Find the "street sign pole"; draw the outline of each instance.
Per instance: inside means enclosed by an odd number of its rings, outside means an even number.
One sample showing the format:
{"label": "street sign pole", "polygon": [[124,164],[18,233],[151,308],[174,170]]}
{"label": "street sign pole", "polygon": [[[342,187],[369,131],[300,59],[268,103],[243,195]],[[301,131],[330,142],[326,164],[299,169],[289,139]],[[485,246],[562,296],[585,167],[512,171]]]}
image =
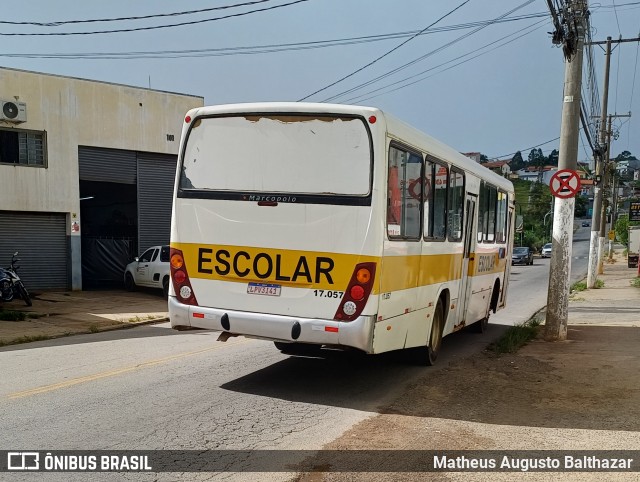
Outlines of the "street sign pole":
{"label": "street sign pole", "polygon": [[[552,250],[544,338],[548,341],[564,341],[567,337],[568,307],[570,284],[571,261],[575,197],[567,198],[556,196],[554,207]],[[562,111],[562,119],[559,150],[559,170],[576,171],[577,164],[580,112],[585,20],[587,12],[587,2],[583,0],[574,0],[569,2],[575,22],[573,24],[577,30],[571,44],[570,54],[565,61],[564,99]],[[563,189],[568,187],[559,182],[557,187]]]}

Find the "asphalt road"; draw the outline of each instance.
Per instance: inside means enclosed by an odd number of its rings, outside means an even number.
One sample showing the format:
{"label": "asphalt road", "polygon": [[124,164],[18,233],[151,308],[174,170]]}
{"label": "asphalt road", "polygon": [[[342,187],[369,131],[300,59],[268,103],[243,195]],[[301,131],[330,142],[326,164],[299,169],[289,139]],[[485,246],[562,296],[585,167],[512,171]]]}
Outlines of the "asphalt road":
{"label": "asphalt road", "polygon": [[[438,367],[428,368],[409,365],[396,353],[376,357],[330,351],[325,358],[292,358],[277,351],[270,342],[237,338],[221,343],[214,332],[175,332],[166,324],[143,326],[135,329],[77,336],[0,348],[0,366],[4,375],[0,378],[0,450],[129,449],[318,449],[341,434],[354,424],[370,416],[425,370],[442,369],[448,361],[480,351],[508,325],[525,321],[546,303],[549,259],[536,259],[533,266],[513,267],[508,297],[508,308],[493,316],[489,332],[483,335],[461,332],[446,337]],[[572,271],[573,281],[585,276],[587,263],[589,228],[580,228],[574,236]],[[157,480],[156,476],[140,474],[103,474],[95,477],[108,479]],[[203,474],[167,474],[158,480],[200,480]],[[48,480],[87,479],[86,475],[48,474]],[[291,474],[261,474],[259,480],[287,480]],[[223,474],[222,479],[243,477]]]}

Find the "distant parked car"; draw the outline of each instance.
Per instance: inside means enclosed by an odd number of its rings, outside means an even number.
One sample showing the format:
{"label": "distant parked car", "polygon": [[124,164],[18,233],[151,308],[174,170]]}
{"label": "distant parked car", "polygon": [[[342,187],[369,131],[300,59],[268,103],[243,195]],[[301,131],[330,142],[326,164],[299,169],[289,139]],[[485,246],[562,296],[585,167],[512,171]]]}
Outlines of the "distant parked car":
{"label": "distant parked car", "polygon": [[528,247],[514,247],[512,255],[512,265],[514,264],[533,265],[533,251]]}
{"label": "distant parked car", "polygon": [[590,222],[588,221],[583,221],[582,223],[582,227],[590,227]]}
{"label": "distant parked car", "polygon": [[550,257],[551,257],[552,249],[552,243],[548,243],[544,245],[541,251],[541,257],[545,258]]}
{"label": "distant parked car", "polygon": [[168,296],[170,277],[170,268],[169,264],[170,256],[170,249],[168,245],[163,246],[154,246],[149,248],[140,256],[126,266],[124,274],[124,282],[126,290],[133,291],[138,286],[162,289],[165,296]]}

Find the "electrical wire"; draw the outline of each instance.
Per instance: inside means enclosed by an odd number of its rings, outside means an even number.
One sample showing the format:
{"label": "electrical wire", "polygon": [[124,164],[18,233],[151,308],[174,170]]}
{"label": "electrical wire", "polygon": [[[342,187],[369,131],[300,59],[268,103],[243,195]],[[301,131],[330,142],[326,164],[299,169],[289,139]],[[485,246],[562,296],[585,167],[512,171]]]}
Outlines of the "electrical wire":
{"label": "electrical wire", "polygon": [[253,10],[245,12],[237,13],[213,18],[189,21],[163,25],[142,27],[122,29],[105,30],[82,32],[59,32],[37,33],[4,33],[0,32],[0,36],[68,36],[89,35],[119,33],[154,30],[199,24],[227,19],[249,15],[255,13],[273,10],[309,1],[310,0],[295,0],[288,3]]}
{"label": "electrical wire", "polygon": [[[482,56],[492,52],[497,49],[505,46],[543,27],[548,23],[546,19],[535,23],[518,32],[514,32],[467,53],[416,74],[359,95],[345,100],[344,103],[351,103],[362,102],[387,94],[397,91],[428,79]],[[467,59],[463,60],[440,71],[433,74],[405,84],[403,83],[432,71],[492,46],[495,46],[492,50],[486,51]],[[519,35],[515,38],[498,45],[495,44],[519,33]],[[390,90],[382,91],[397,84],[404,84]],[[531,29],[528,33],[526,29]],[[539,26],[536,28],[532,27]]]}
{"label": "electrical wire", "polygon": [[512,13],[530,4],[534,0],[528,0],[519,6],[503,14],[484,25],[480,26],[472,31],[461,36],[419,57],[374,78],[327,98],[321,101],[324,102],[333,101],[347,94],[349,94],[361,89],[399,72],[439,52],[448,48],[466,38],[476,33],[490,25],[494,24],[496,20],[505,18]]}
{"label": "electrical wire", "polygon": [[499,156],[492,157],[488,157],[489,160],[495,159],[511,157],[514,155],[518,152],[522,153],[527,151],[556,141],[560,139],[560,137],[556,137],[556,138],[550,140],[533,146],[521,149],[518,149],[517,151],[507,154]]}
{"label": "electrical wire", "polygon": [[[46,53],[39,52],[25,53],[12,53],[0,52],[0,57],[19,58],[52,58],[77,60],[90,59],[94,60],[103,59],[110,59],[179,58],[210,57],[236,55],[248,55],[314,49],[369,43],[409,37],[417,33],[424,35],[468,29],[492,22],[492,19],[474,22],[433,28],[421,34],[419,30],[388,33],[384,34],[335,39],[303,42],[259,45],[240,47],[225,47],[209,49],[168,50],[154,51],[108,52]],[[506,23],[536,18],[547,17],[547,13],[538,13],[511,17],[500,20],[494,23]]]}
{"label": "electrical wire", "polygon": [[[638,61],[638,55],[640,48],[640,40],[637,45],[636,52],[634,70],[631,93],[630,104],[629,111],[631,112],[632,105],[635,86],[636,77]],[[628,130],[627,151],[629,148],[631,136],[630,134],[631,120],[629,122]]]}
{"label": "electrical wire", "polygon": [[465,1],[426,27],[416,34],[367,64],[361,67],[326,86],[311,93],[298,100],[303,101],[314,95],[323,91],[347,79],[369,67],[402,47],[414,39],[419,36],[419,34],[426,31],[430,28],[439,23],[440,21],[449,16],[468,3],[471,0],[465,0]]}
{"label": "electrical wire", "polygon": [[13,25],[23,25],[44,26],[48,27],[72,24],[125,21],[176,16],[189,15],[199,13],[208,12],[253,5],[273,1],[271,0],[255,0],[249,2],[195,10],[141,16],[123,17],[100,19],[68,20],[62,21],[43,22],[21,21],[23,22],[14,21],[0,20],[0,24]]}

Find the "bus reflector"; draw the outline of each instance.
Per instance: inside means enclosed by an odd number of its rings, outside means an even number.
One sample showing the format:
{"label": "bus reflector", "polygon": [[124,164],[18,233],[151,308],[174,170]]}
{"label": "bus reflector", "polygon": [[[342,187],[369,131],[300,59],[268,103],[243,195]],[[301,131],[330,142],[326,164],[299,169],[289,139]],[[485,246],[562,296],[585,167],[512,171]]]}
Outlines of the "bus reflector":
{"label": "bus reflector", "polygon": [[204,314],[202,313],[195,313],[194,311],[193,316],[195,318],[204,318]]}
{"label": "bus reflector", "polygon": [[172,247],[170,249],[170,266],[171,278],[175,294],[179,301],[184,304],[197,306],[198,304],[193,290],[191,286],[182,251]]}
{"label": "bus reflector", "polygon": [[325,331],[328,332],[339,332],[339,328],[338,327],[326,326],[325,327]]}
{"label": "bus reflector", "polygon": [[189,123],[191,122],[191,118],[190,116],[186,116],[185,119],[185,123]]}
{"label": "bus reflector", "polygon": [[334,320],[343,321],[353,321],[360,315],[365,306],[369,296],[372,290],[375,277],[376,263],[372,262],[358,263],[354,270],[351,278],[337,311],[334,316]]}
{"label": "bus reflector", "polygon": [[368,119],[371,124],[375,124],[377,120],[376,116],[373,115],[368,118],[370,119]]}

